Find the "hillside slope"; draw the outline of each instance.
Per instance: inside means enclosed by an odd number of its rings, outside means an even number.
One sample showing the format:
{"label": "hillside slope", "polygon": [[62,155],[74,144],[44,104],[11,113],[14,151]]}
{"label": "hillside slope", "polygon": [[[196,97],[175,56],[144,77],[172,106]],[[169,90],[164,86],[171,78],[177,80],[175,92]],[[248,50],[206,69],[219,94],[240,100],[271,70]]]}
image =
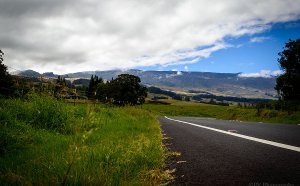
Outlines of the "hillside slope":
{"label": "hillside slope", "polygon": [[[109,80],[116,77],[120,74],[130,74],[135,75],[140,77],[143,84],[151,86],[157,86],[166,89],[174,91],[185,92],[189,92],[190,90],[197,91],[205,91],[209,92],[213,94],[220,95],[241,97],[260,98],[269,98],[274,99],[276,97],[276,93],[274,89],[276,81],[276,77],[263,78],[265,77],[242,77],[237,73],[223,73],[201,72],[187,72],[165,71],[152,71],[130,70],[123,71],[119,70],[112,70],[108,71],[93,71],[81,72],[65,74],[64,77],[81,78],[89,78],[93,75],[96,75],[105,79]],[[29,76],[40,74],[38,73],[33,73],[30,70]],[[26,71],[22,71],[21,75],[26,75]],[[48,76],[46,75],[50,73],[44,73],[43,76]],[[52,78],[56,75],[51,74]]]}

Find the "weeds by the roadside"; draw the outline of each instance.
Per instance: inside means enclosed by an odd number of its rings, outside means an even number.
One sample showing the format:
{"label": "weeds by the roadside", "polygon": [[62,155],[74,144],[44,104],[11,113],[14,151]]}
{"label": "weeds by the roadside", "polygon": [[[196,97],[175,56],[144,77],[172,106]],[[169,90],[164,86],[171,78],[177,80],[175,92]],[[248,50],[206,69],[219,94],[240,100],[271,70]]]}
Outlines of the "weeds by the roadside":
{"label": "weeds by the roadside", "polygon": [[13,184],[22,185],[80,185],[84,184],[99,185],[155,185],[166,183],[169,178],[164,166],[165,155],[162,145],[162,138],[159,125],[154,115],[144,109],[133,107],[127,107],[121,108],[102,105],[75,105],[61,102],[48,97],[39,97],[35,96],[27,100],[0,100],[0,146],[0,181],[4,186]]}

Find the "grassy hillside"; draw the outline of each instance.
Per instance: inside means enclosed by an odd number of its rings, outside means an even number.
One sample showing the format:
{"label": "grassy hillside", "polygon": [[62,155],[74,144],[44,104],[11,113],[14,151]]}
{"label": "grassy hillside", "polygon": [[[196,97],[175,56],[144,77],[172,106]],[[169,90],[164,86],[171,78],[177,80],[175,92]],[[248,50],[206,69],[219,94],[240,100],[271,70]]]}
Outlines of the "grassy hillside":
{"label": "grassy hillside", "polygon": [[0,179],[1,185],[10,185],[14,184],[29,185],[81,185],[85,184],[98,185],[156,185],[164,182],[169,179],[169,175],[163,171],[165,159],[161,133],[158,122],[153,114],[143,109],[131,107],[120,108],[101,105],[76,105],[60,102],[48,97],[34,97],[27,101],[17,100],[0,100],[0,167]]}
{"label": "grassy hillside", "polygon": [[222,106],[205,104],[193,102],[189,102],[172,100],[161,100],[170,103],[169,105],[157,104],[146,104],[142,107],[157,115],[166,116],[182,116],[205,117],[211,117],[219,119],[231,120],[250,121],[268,122],[275,123],[279,123],[300,124],[300,112],[293,112],[283,111],[264,109],[244,108],[240,108],[236,106]]}

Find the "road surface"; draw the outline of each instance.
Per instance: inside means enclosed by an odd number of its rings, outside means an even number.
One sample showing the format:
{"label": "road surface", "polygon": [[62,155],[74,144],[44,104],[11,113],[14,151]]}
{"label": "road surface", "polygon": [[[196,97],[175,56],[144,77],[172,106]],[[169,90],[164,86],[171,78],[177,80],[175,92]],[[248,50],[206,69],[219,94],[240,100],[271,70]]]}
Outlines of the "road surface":
{"label": "road surface", "polygon": [[205,118],[179,117],[159,117],[164,134],[171,139],[166,141],[168,148],[181,153],[180,157],[174,157],[169,160],[169,165],[171,169],[176,168],[176,179],[173,185],[247,185],[251,186],[300,185],[300,125],[273,124],[269,124],[250,122],[228,121]]}

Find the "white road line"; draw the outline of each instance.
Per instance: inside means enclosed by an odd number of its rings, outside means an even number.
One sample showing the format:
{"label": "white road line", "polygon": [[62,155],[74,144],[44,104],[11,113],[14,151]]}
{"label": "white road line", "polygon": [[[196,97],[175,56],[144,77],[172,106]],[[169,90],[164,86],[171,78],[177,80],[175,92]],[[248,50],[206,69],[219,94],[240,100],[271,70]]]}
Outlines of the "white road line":
{"label": "white road line", "polygon": [[229,135],[238,137],[249,140],[257,142],[274,146],[290,150],[298,152],[300,152],[300,147],[293,146],[284,144],[271,141],[257,138],[240,134],[229,132],[222,130],[214,128],[204,126],[196,124],[183,121],[169,118],[166,115],[165,117],[166,119],[174,121],[191,125],[202,128],[218,132]]}

